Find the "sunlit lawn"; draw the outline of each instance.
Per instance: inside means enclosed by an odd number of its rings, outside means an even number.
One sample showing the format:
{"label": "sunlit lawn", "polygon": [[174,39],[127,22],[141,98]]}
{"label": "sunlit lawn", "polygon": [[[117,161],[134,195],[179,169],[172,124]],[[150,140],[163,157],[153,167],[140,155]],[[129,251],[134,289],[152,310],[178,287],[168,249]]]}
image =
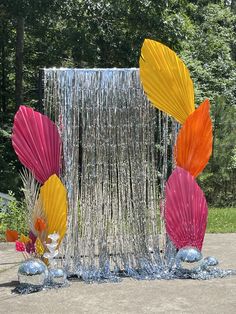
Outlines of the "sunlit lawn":
{"label": "sunlit lawn", "polygon": [[210,208],[209,210],[208,219],[207,232],[212,233],[229,233],[236,232],[236,208]]}

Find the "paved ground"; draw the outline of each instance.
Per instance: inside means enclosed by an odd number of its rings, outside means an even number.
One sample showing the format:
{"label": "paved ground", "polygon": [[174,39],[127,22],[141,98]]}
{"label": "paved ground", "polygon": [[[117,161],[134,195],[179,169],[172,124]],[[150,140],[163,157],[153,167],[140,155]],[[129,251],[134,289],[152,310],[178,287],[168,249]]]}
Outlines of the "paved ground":
{"label": "paved ground", "polygon": [[[223,279],[217,279],[206,281],[183,280],[165,281],[139,281],[128,279],[124,280],[120,283],[112,284],[87,284],[80,282],[72,282],[70,287],[56,290],[44,291],[37,293],[23,296],[11,294],[11,290],[17,282],[17,266],[21,258],[20,253],[15,253],[12,245],[8,244],[0,244],[0,313],[49,313],[66,314],[75,313],[105,313],[137,313],[135,314],[151,313],[236,313],[236,276]],[[219,258],[221,268],[232,268],[236,269],[236,234],[210,234],[206,236],[203,252],[204,256],[211,255]]]}

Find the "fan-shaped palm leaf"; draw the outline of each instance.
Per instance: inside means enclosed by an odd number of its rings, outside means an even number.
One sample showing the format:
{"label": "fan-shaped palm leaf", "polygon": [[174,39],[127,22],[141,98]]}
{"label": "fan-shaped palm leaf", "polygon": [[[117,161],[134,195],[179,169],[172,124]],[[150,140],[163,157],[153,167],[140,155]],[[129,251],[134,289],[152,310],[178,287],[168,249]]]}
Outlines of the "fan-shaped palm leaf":
{"label": "fan-shaped palm leaf", "polygon": [[61,140],[56,126],[48,117],[37,112],[30,108],[21,105],[15,116],[14,121],[12,141],[14,149],[19,159],[24,166],[31,170],[36,179],[41,183],[43,183],[53,174],[59,175],[60,170]]}
{"label": "fan-shaped palm leaf", "polygon": [[153,40],[145,39],[141,52],[140,63],[140,75],[144,90],[147,95],[148,99],[152,102],[154,106],[170,115],[182,124],[186,119],[194,110],[194,95],[193,84],[187,68],[177,55],[170,49],[166,46]]}
{"label": "fan-shaped palm leaf", "polygon": [[60,180],[56,175],[52,175],[45,183],[41,188],[40,191],[39,199],[42,203],[42,205],[47,224],[46,233],[46,238],[49,234],[56,233],[60,234],[60,238],[59,243],[64,236],[66,231],[67,209],[67,192],[64,186]]}
{"label": "fan-shaped palm leaf", "polygon": [[175,148],[176,164],[181,167],[188,171],[195,177],[196,177],[200,174],[207,164],[211,155],[212,151],[212,142],[213,138],[212,131],[212,124],[209,112],[210,105],[209,100],[205,100],[186,120],[179,133],[177,139],[176,147]]}
{"label": "fan-shaped palm leaf", "polygon": [[196,247],[201,250],[206,228],[207,220],[207,213],[208,211],[205,197],[202,191],[195,181],[193,176],[185,170],[179,167],[177,167],[168,179],[166,187],[166,197],[165,220],[167,233],[177,248],[181,248],[187,246],[191,246]]}

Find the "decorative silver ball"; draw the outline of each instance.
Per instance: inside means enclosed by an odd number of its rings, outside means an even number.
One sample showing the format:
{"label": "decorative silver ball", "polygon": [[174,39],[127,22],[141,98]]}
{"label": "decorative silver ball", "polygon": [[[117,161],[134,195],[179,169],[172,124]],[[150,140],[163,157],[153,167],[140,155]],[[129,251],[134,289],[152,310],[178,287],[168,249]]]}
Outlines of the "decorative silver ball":
{"label": "decorative silver ball", "polygon": [[183,270],[192,270],[196,269],[201,264],[198,262],[202,260],[202,255],[200,251],[197,248],[193,247],[183,247],[185,248],[181,248],[176,255],[175,262],[176,260],[176,267]]}
{"label": "decorative silver ball", "polygon": [[217,266],[219,262],[218,261],[215,257],[211,256],[204,258],[201,263],[201,267],[202,269],[206,269],[206,270],[211,268],[212,267]]}
{"label": "decorative silver ball", "polygon": [[18,279],[20,283],[20,284],[35,287],[40,287],[44,285],[48,277],[48,271],[47,267],[41,260],[37,259],[30,259],[25,261],[19,266],[18,273]]}
{"label": "decorative silver ball", "polygon": [[66,275],[63,269],[59,268],[55,269],[50,269],[49,271],[50,279],[51,283],[61,285],[65,283],[66,281]]}

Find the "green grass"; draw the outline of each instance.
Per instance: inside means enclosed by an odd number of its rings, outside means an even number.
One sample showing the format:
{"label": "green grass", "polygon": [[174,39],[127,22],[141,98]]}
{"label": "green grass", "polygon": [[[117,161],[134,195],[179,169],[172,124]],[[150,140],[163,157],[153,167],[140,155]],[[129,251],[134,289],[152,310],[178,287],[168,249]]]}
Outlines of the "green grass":
{"label": "green grass", "polygon": [[207,231],[205,232],[212,233],[231,233],[236,232],[236,208],[209,208],[208,218]]}

